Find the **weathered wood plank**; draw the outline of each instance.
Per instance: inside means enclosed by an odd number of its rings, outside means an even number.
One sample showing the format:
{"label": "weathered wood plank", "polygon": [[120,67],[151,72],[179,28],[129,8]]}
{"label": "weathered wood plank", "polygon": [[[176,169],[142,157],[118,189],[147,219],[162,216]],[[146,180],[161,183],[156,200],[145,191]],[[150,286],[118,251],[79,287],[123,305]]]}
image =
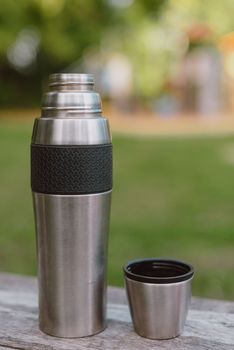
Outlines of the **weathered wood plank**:
{"label": "weathered wood plank", "polygon": [[[0,273],[0,290],[11,290],[15,288],[19,291],[23,291],[27,292],[29,291],[37,293],[37,282],[35,277],[18,275],[6,273]],[[234,313],[234,302],[230,301],[226,301],[210,299],[193,297],[192,299],[192,303],[190,308],[196,310],[207,310],[218,312]],[[127,304],[127,301],[125,292],[122,288],[114,287],[108,287],[108,301],[111,303],[123,304]]]}
{"label": "weathered wood plank", "polygon": [[21,349],[76,350],[93,349],[95,350],[104,349],[138,350],[155,349],[192,350],[196,349],[229,350],[234,349],[234,303],[199,299],[194,299],[192,308],[189,313],[188,320],[183,335],[175,339],[164,341],[155,341],[142,338],[137,335],[133,330],[128,308],[125,303],[126,299],[125,294],[121,289],[115,288],[109,289],[108,319],[108,326],[105,331],[95,336],[81,339],[66,339],[56,338],[45,335],[38,330],[37,315],[37,290],[35,278],[15,276],[4,274],[0,274],[0,349],[14,348]]}

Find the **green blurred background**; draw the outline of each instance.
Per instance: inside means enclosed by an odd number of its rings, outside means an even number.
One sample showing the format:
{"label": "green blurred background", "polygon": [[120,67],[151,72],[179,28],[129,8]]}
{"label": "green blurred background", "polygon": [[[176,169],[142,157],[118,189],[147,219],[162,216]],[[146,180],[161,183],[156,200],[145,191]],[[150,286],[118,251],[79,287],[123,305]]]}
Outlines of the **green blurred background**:
{"label": "green blurred background", "polygon": [[[34,117],[38,117],[41,94],[47,83],[48,75],[53,72],[93,72],[104,101],[104,110],[108,114],[113,132],[114,156],[114,186],[109,249],[109,284],[123,286],[122,265],[130,259],[144,257],[173,257],[191,262],[196,270],[193,288],[194,295],[227,299],[234,299],[234,135],[233,118],[234,41],[232,17],[234,2],[226,0],[221,2],[193,0],[186,1],[134,0],[1,0],[0,15],[0,155],[1,164],[0,189],[0,270],[24,274],[36,274],[34,226],[29,179],[29,146]],[[159,133],[162,125],[178,133]],[[139,119],[144,127],[140,132],[133,129]],[[197,131],[194,135],[182,133],[184,125],[188,126],[186,130]],[[209,136],[203,133],[203,128],[210,130]]]}

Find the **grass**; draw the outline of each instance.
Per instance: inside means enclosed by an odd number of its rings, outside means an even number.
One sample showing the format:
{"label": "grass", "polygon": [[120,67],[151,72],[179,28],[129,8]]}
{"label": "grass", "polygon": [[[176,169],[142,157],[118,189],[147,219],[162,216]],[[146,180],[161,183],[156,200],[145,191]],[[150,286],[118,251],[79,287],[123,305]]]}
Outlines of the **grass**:
{"label": "grass", "polygon": [[[172,257],[189,261],[195,266],[196,272],[193,285],[193,295],[229,299],[234,299],[234,280],[233,276],[234,262],[234,137],[184,138],[134,137],[114,135],[114,186],[109,251],[109,284],[123,286],[122,265],[130,259],[142,257],[161,256]],[[1,199],[0,204],[0,270],[24,274],[36,274],[34,227],[29,178],[29,146],[33,121],[9,122],[1,121],[0,138],[1,177],[0,186]]]}

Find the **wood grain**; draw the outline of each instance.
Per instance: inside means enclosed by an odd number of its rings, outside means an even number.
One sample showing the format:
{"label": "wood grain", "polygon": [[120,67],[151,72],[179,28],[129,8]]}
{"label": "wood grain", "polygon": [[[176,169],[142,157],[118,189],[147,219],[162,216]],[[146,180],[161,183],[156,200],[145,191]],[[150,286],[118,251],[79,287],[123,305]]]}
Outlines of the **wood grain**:
{"label": "wood grain", "polygon": [[145,339],[140,337],[133,331],[125,294],[123,290],[118,288],[109,288],[108,293],[108,326],[106,330],[96,336],[78,339],[66,339],[51,337],[41,333],[38,329],[37,316],[38,318],[37,303],[37,288],[36,279],[31,277],[24,277],[6,274],[0,274],[0,349],[19,349],[76,350],[83,350],[87,349],[102,350],[115,350],[119,349],[123,350],[152,349],[194,350],[199,349],[225,350],[234,349],[234,302],[227,302],[196,298],[193,299],[186,326],[183,335],[175,339],[164,341],[156,341]]}

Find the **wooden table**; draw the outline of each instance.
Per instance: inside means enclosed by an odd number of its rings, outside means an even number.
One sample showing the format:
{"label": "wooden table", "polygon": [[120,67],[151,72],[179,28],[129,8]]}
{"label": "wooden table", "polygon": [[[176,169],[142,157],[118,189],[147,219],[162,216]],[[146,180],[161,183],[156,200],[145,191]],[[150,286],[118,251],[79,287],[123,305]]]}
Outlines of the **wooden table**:
{"label": "wooden table", "polygon": [[64,339],[48,336],[39,331],[37,320],[38,316],[37,303],[37,288],[36,279],[32,277],[26,277],[2,273],[0,276],[0,350],[15,349],[71,350],[75,349],[114,350],[141,350],[150,349],[193,350],[200,349],[225,350],[234,349],[234,302],[228,302],[197,298],[193,298],[186,326],[183,335],[174,339],[165,341],[157,341],[145,339],[137,335],[133,330],[125,295],[124,290],[110,287],[108,291],[108,326],[105,331],[95,336],[77,339]]}

